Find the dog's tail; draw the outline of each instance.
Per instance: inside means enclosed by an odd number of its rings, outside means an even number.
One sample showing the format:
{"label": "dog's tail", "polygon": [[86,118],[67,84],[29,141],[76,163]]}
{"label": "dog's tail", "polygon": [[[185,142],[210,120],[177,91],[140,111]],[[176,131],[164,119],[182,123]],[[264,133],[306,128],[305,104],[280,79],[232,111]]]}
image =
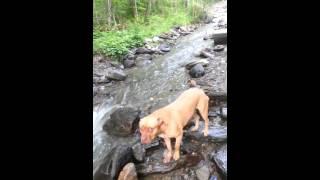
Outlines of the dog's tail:
{"label": "dog's tail", "polygon": [[196,81],[195,80],[189,79],[187,82],[190,88],[191,87],[197,87]]}

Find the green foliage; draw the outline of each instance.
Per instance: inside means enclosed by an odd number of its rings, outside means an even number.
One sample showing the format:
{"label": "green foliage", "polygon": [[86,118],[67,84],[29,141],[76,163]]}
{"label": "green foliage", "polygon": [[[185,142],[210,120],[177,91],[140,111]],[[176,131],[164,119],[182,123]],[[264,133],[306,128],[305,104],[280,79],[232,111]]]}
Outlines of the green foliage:
{"label": "green foliage", "polygon": [[175,25],[186,25],[194,22],[204,16],[203,10],[205,5],[215,1],[213,0],[189,0],[189,6],[185,4],[186,0],[177,0],[177,4],[172,0],[157,0],[153,2],[150,12],[147,15],[147,9],[149,0],[136,0],[137,5],[138,17],[134,18],[133,15],[133,7],[132,0],[110,0],[112,7],[112,22],[110,25],[110,16],[108,24],[107,16],[111,13],[107,13],[108,5],[107,0],[94,0],[94,10],[93,17],[94,21],[93,48],[94,54],[101,54],[112,57],[118,58],[127,53],[130,48],[141,46],[143,43],[144,39],[166,32]]}

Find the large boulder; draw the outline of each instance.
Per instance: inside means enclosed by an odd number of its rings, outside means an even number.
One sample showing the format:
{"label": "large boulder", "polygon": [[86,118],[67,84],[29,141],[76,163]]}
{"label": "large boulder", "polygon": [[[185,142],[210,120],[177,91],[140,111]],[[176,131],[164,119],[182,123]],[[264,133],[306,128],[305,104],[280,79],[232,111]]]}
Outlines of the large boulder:
{"label": "large boulder", "polygon": [[128,163],[132,161],[132,149],[130,146],[126,145],[121,145],[114,147],[103,160],[102,164],[99,166],[98,170],[94,173],[93,178],[93,180],[116,180],[122,168]]}
{"label": "large boulder", "polygon": [[140,118],[139,116],[141,112],[142,111],[129,107],[123,107],[116,110],[110,115],[110,119],[107,120],[103,126],[103,128],[108,134],[116,136],[127,136],[135,132],[136,128],[137,129]]}

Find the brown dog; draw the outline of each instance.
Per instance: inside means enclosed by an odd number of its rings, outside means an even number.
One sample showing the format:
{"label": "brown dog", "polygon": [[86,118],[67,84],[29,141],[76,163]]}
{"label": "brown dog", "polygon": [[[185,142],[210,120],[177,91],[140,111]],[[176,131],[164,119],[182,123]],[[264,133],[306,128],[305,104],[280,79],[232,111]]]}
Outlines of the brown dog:
{"label": "brown dog", "polygon": [[158,136],[164,139],[167,149],[164,155],[164,163],[169,162],[172,156],[171,142],[170,138],[174,138],[176,139],[174,152],[173,157],[176,160],[178,160],[180,156],[180,146],[182,139],[183,133],[183,129],[187,124],[189,120],[193,119],[195,122],[195,126],[190,130],[194,131],[198,129],[200,116],[204,119],[205,123],[204,136],[207,136],[208,132],[208,105],[209,97],[205,94],[203,90],[194,87],[189,89],[185,91],[172,103],[164,107],[157,110],[151,114],[145,117],[140,120],[139,125],[141,136],[141,143],[146,144],[150,143],[157,136]]}

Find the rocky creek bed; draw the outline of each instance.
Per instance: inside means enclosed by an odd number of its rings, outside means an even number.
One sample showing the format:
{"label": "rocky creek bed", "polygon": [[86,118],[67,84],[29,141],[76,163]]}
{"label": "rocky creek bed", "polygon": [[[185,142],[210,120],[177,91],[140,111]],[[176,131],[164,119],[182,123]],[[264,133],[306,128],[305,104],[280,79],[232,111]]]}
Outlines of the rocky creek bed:
{"label": "rocky creek bed", "polygon": [[[227,178],[227,15],[226,1],[220,1],[208,10],[208,17],[203,24],[175,27],[169,32],[146,40],[144,47],[133,49],[123,58],[122,62],[113,62],[101,56],[94,56],[93,63],[93,90],[94,96],[93,101],[94,105],[93,126],[94,137],[93,142],[93,180],[120,179],[143,179],[180,180],[185,179],[218,180]],[[163,141],[159,139],[154,140],[150,145],[141,145],[137,126],[140,118],[171,102],[183,91],[189,87],[187,81],[193,79],[206,93],[210,97],[209,120],[209,136],[205,137],[200,133],[204,126],[204,122],[200,120],[200,129],[194,133],[189,130],[194,124],[189,124],[185,129],[181,149],[181,159],[166,164],[162,162],[163,153],[165,149]]]}

